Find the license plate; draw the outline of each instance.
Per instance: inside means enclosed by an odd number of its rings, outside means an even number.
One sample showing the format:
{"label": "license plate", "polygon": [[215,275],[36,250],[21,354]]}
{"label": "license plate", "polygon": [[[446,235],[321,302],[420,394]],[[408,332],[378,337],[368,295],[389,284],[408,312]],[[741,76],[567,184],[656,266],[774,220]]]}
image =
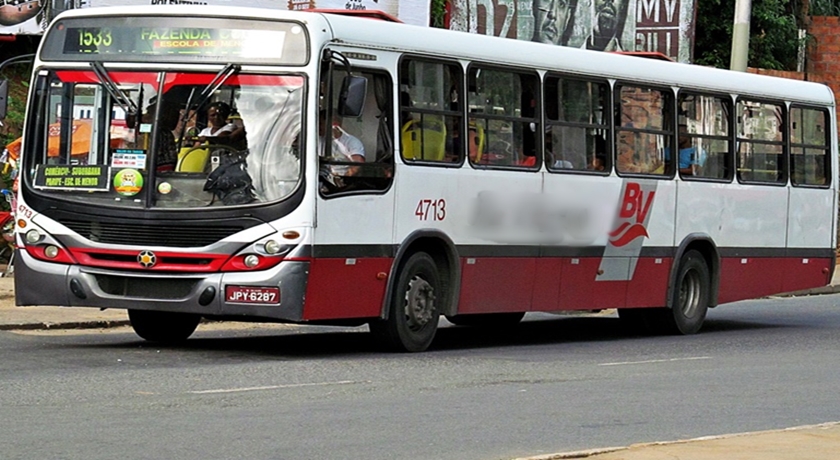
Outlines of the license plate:
{"label": "license plate", "polygon": [[233,286],[228,285],[226,288],[226,301],[232,303],[255,304],[264,304],[275,305],[280,304],[280,290],[276,287]]}

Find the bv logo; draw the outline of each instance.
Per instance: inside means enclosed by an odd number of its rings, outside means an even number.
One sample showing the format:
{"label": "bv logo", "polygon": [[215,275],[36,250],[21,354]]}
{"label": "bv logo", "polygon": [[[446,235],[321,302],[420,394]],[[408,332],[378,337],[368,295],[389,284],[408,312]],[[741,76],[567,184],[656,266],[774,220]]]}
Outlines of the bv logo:
{"label": "bv logo", "polygon": [[651,190],[647,191],[643,190],[639,183],[631,182],[626,183],[623,197],[619,211],[618,227],[609,233],[609,240],[612,245],[616,247],[621,247],[625,246],[632,241],[640,237],[649,237],[646,228],[647,223],[646,219],[650,210],[655,194],[655,190]]}

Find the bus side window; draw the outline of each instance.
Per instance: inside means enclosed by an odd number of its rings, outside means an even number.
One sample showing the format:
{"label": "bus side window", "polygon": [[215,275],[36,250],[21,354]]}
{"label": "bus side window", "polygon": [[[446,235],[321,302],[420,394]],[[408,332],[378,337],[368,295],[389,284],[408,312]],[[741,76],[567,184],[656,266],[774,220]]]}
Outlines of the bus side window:
{"label": "bus side window", "polygon": [[673,112],[670,108],[673,100],[671,91],[631,86],[620,86],[618,90],[620,98],[619,115],[617,122],[617,169],[619,173],[635,174],[666,175],[671,173],[674,164],[673,141],[674,128],[672,120]]}
{"label": "bus side window", "polygon": [[679,95],[679,151],[677,167],[681,177],[688,179],[705,179],[726,180],[730,178],[731,164],[731,157],[729,138],[729,123],[731,111],[731,103],[726,99],[714,96],[684,92]]}
{"label": "bus side window", "polygon": [[471,120],[484,131],[484,147],[479,158],[471,159],[471,163],[490,167],[507,168],[538,168],[535,149],[544,134],[537,112],[539,109],[534,98],[538,81],[537,75],[531,72],[511,70],[479,65],[472,65],[469,70],[469,88],[468,101]]}
{"label": "bus side window", "polygon": [[[332,143],[331,149],[332,158],[322,158],[321,179],[321,191],[325,195],[347,192],[379,191],[387,189],[392,179],[393,171],[393,147],[394,139],[391,128],[393,112],[390,80],[385,73],[361,71],[354,69],[354,73],[368,79],[366,98],[361,115],[357,117],[343,117],[335,116],[322,131],[324,139],[329,138]],[[332,76],[333,94],[330,96],[335,109],[338,92],[343,78],[346,73],[343,68],[337,68]]]}
{"label": "bus side window", "polygon": [[461,162],[461,143],[460,88],[462,76],[461,68],[457,64],[410,57],[405,57],[400,64],[399,76],[400,84],[400,146],[402,158],[409,163],[417,162],[451,164]]}

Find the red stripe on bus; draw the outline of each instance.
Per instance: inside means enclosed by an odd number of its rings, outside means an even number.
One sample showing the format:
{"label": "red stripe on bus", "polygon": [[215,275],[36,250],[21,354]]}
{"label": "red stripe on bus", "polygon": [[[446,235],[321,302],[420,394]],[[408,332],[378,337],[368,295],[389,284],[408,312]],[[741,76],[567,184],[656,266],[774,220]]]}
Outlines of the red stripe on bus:
{"label": "red stripe on bus", "polygon": [[315,320],[376,317],[380,316],[383,298],[392,262],[391,258],[318,258],[312,260],[306,289],[304,315],[304,320]]}

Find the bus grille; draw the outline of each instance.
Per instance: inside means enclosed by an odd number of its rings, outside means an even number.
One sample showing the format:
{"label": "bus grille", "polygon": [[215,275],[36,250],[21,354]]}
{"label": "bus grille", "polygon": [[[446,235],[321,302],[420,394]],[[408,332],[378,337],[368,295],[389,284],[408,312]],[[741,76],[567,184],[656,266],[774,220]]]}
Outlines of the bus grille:
{"label": "bus grille", "polygon": [[244,229],[239,226],[219,226],[207,225],[199,227],[160,225],[155,226],[136,224],[71,220],[59,220],[59,222],[90,241],[109,244],[121,244],[147,246],[182,247],[200,247],[212,244]]}
{"label": "bus grille", "polygon": [[166,299],[173,300],[186,298],[200,281],[193,279],[179,279],[139,278],[105,275],[95,275],[98,286],[104,292],[110,295],[133,297],[137,298]]}

